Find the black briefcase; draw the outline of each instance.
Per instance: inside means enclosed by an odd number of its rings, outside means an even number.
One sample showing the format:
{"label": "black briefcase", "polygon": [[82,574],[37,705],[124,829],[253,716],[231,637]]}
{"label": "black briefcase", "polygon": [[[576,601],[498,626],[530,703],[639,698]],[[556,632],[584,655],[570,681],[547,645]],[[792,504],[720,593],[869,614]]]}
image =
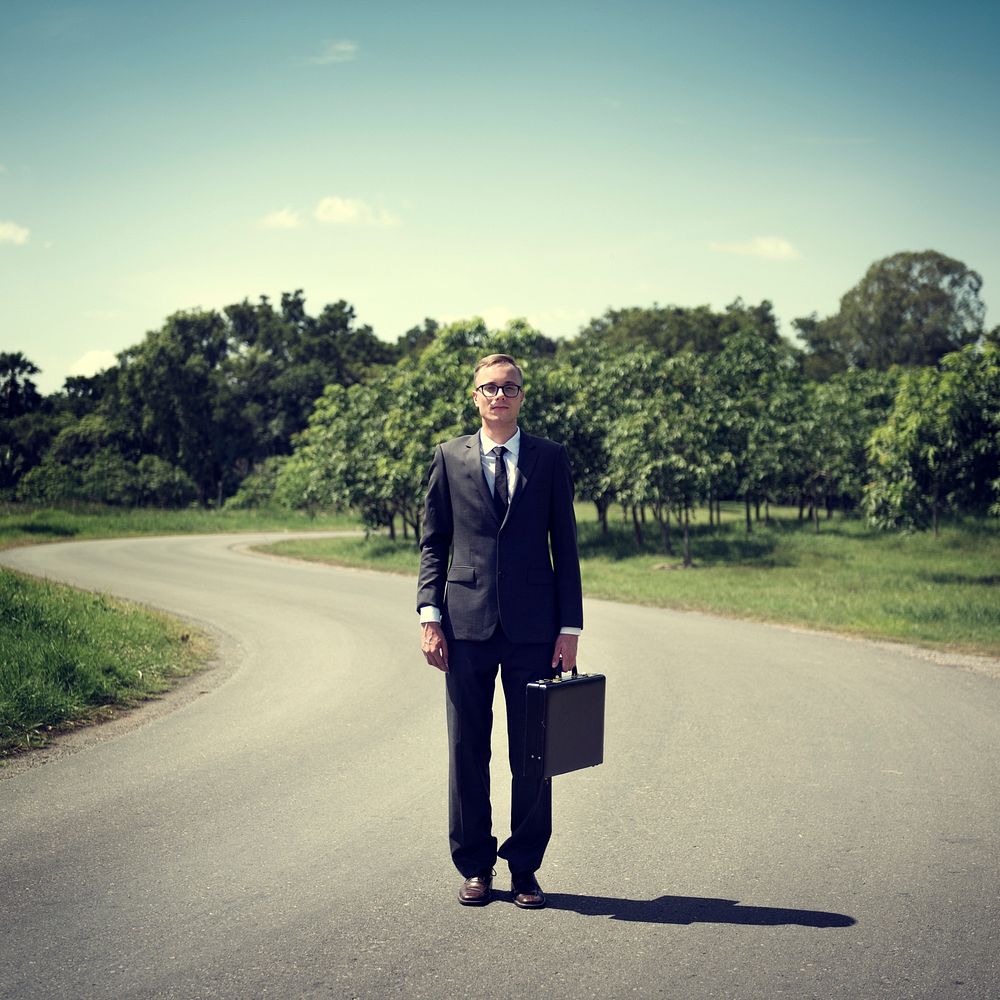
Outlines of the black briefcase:
{"label": "black briefcase", "polygon": [[526,687],[525,775],[545,778],[603,763],[606,677],[600,674],[578,674],[574,667],[571,677],[564,680],[559,676],[529,683]]}

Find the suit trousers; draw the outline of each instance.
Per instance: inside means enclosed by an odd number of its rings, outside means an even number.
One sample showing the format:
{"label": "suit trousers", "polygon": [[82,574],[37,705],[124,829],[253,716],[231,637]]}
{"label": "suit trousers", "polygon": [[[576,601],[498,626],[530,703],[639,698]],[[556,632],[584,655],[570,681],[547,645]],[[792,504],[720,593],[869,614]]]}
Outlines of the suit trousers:
{"label": "suit trousers", "polygon": [[[554,643],[513,643],[499,627],[487,641],[449,640],[449,669],[446,675],[447,715],[449,738],[449,828],[452,859],[464,878],[492,869],[498,856],[506,860],[512,873],[533,872],[539,868],[551,834],[552,820],[551,781],[523,776],[527,683],[552,675],[551,659]],[[490,798],[490,765],[495,679],[499,666],[507,716],[509,762],[512,776],[511,795],[511,835],[500,847],[492,832],[492,810]]]}

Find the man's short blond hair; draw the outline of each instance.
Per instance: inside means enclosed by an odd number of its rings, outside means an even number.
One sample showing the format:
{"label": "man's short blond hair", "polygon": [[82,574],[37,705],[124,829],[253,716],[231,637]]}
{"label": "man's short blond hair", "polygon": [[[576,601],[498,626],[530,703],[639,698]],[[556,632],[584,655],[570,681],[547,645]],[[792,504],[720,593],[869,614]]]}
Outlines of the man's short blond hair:
{"label": "man's short blond hair", "polygon": [[517,372],[523,386],[524,376],[520,367],[512,356],[505,354],[492,354],[484,357],[476,364],[474,371],[474,384],[476,380],[479,372],[483,368],[499,364],[506,364],[514,368]]}

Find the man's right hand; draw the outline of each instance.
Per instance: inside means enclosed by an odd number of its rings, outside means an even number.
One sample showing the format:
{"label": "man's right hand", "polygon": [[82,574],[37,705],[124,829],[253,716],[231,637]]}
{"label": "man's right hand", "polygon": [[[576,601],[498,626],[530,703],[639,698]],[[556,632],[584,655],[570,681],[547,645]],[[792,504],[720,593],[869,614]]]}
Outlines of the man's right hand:
{"label": "man's right hand", "polygon": [[422,636],[421,647],[427,663],[444,672],[448,671],[448,653],[447,642],[441,624],[437,622],[423,622],[421,626]]}

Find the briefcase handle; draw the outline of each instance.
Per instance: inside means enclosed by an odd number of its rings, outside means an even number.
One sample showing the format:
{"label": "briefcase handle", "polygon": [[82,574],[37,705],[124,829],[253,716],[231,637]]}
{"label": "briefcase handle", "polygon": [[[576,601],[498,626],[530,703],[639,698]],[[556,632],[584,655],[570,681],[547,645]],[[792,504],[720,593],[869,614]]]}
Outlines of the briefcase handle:
{"label": "briefcase handle", "polygon": [[[568,671],[562,670],[562,660],[561,656],[555,673],[553,679],[561,682],[563,673]],[[572,666],[571,674],[572,678],[576,678],[578,675],[578,670],[576,665]]]}

